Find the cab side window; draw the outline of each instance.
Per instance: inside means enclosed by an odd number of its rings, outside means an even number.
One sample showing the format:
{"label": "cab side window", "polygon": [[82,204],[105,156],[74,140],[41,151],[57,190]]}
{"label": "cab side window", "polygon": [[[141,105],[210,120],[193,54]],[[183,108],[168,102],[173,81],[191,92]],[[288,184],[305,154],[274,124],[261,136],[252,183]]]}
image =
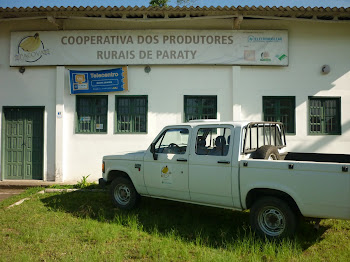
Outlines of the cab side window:
{"label": "cab side window", "polygon": [[228,154],[231,136],[231,131],[229,128],[225,128],[219,127],[221,128],[203,128],[199,129],[197,134],[196,141],[196,148],[195,153],[198,155],[206,155],[221,156],[225,156]]}
{"label": "cab side window", "polygon": [[185,128],[178,128],[176,129],[169,129],[164,132],[163,133],[160,137],[156,143],[155,148],[156,153],[173,154],[185,154],[185,153],[187,149],[189,134],[189,130]]}

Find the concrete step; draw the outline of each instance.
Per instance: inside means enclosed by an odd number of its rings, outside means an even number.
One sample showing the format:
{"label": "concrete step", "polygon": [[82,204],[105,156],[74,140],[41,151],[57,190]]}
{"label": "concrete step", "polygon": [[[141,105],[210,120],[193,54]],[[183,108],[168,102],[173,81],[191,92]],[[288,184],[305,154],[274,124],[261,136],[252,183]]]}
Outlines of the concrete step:
{"label": "concrete step", "polygon": [[1,201],[8,198],[21,193],[24,192],[24,189],[15,189],[11,188],[13,189],[0,189],[0,201]]}
{"label": "concrete step", "polygon": [[52,181],[32,180],[7,180],[3,181],[0,181],[0,189],[25,189],[31,187],[47,187],[53,185],[69,185],[72,183],[60,183]]}

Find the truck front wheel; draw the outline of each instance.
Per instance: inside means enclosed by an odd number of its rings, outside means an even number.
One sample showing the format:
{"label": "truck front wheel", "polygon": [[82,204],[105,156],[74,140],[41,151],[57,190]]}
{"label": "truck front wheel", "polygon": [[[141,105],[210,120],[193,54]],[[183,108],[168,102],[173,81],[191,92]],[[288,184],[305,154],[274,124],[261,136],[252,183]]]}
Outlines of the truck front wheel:
{"label": "truck front wheel", "polygon": [[112,200],[114,205],[119,208],[122,209],[128,210],[132,209],[138,204],[140,196],[139,195],[134,187],[132,183],[129,179],[122,177],[117,177],[117,178],[113,180],[110,191]]}
{"label": "truck front wheel", "polygon": [[253,230],[258,236],[262,237],[266,237],[271,239],[276,238],[281,238],[288,237],[292,236],[295,232],[296,228],[296,217],[294,213],[291,209],[286,202],[277,198],[273,197],[265,197],[256,201],[253,205],[250,211],[250,222]]}

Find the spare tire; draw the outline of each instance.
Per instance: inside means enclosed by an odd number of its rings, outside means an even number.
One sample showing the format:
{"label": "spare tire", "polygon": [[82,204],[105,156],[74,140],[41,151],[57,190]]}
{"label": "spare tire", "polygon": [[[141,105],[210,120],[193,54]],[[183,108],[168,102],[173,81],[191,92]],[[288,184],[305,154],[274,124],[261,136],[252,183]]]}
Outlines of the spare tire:
{"label": "spare tire", "polygon": [[254,152],[252,154],[252,158],[254,159],[258,159],[275,160],[280,160],[281,158],[281,157],[278,151],[277,147],[269,145],[264,145],[259,148]]}

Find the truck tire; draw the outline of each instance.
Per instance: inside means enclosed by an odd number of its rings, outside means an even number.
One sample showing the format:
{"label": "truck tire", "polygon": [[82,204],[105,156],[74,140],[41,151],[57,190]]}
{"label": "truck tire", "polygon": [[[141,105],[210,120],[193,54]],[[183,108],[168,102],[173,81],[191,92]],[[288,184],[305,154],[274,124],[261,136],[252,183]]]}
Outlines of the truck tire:
{"label": "truck tire", "polygon": [[117,207],[121,209],[130,210],[134,208],[138,203],[140,199],[140,195],[137,192],[131,181],[129,179],[122,177],[116,177],[111,184],[110,192],[113,204]]}
{"label": "truck tire", "polygon": [[269,145],[259,147],[253,154],[252,152],[252,158],[254,159],[258,159],[275,160],[280,160],[281,158],[281,157],[278,151],[277,147]]}
{"label": "truck tire", "polygon": [[296,229],[296,215],[288,205],[287,203],[282,200],[278,198],[272,197],[263,197],[255,202],[252,207],[250,211],[250,220],[251,226],[254,232],[260,237],[265,237],[269,239],[278,239],[287,237],[291,237],[295,233]]}

